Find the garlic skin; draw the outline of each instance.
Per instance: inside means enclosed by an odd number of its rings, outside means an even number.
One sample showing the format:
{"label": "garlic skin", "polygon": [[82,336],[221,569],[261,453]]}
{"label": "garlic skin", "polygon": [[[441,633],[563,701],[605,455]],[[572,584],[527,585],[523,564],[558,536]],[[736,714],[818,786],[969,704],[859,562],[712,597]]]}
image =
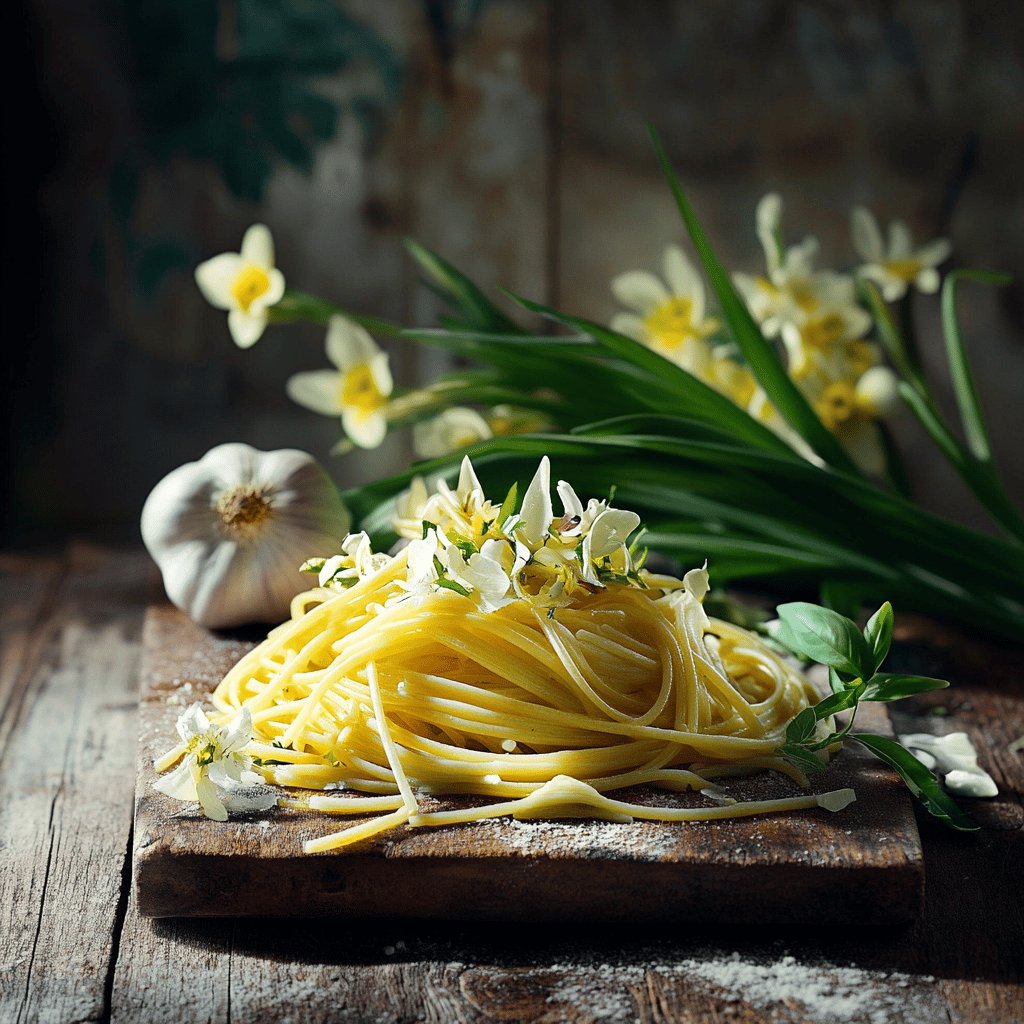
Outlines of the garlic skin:
{"label": "garlic skin", "polygon": [[199,624],[214,629],[259,622],[279,622],[288,616],[291,599],[309,585],[298,568],[311,553],[337,550],[349,530],[350,516],[330,478],[312,456],[296,449],[262,452],[240,442],[216,446],[198,461],[178,467],[157,484],[147,499],[140,519],[143,541],[160,569],[169,600]]}

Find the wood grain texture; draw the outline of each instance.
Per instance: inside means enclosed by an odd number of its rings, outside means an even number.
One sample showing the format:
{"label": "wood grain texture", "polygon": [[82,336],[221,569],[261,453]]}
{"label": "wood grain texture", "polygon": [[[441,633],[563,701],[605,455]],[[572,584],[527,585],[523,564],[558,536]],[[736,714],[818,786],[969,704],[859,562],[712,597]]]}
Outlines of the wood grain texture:
{"label": "wood grain texture", "polygon": [[[953,688],[900,704],[899,731],[969,731],[1001,790],[995,801],[970,801],[969,811],[985,826],[977,836],[957,835],[919,817],[927,877],[924,912],[912,927],[858,928],[855,916],[841,926],[735,927],[714,922],[586,925],[385,920],[145,919],[135,909],[123,869],[130,822],[133,728],[130,718],[111,710],[136,683],[143,607],[150,598],[144,555],[90,551],[68,558],[0,557],[0,630],[4,671],[20,659],[16,682],[5,691],[4,710],[15,704],[0,786],[0,1020],[172,1023],[237,1021],[370,1022],[637,1022],[648,1024],[870,1024],[897,1019],[902,1024],[1020,1024],[1024,1018],[1024,901],[1019,880],[1024,854],[1024,758],[1005,749],[1024,729],[1019,647],[988,645],[924,620],[901,616],[892,669],[950,675]],[[49,768],[35,775],[16,763],[39,759],[40,724],[68,767],[61,784]],[[56,703],[45,691],[73,681],[82,688],[76,718],[43,716]],[[90,770],[98,732],[109,741]],[[56,795],[51,852],[48,810]]]}
{"label": "wood grain texture", "polygon": [[[3,838],[3,876],[0,904],[0,1006],[18,1021],[93,1020],[101,1011],[124,884],[121,874],[129,846],[132,807],[124,781],[134,765],[131,744],[124,741],[136,728],[137,637],[141,622],[138,603],[151,593],[152,575],[148,558],[80,548],[72,553],[58,595],[36,611],[36,620],[19,686],[0,776],[0,834]],[[54,567],[44,563],[38,574],[18,573],[29,610],[34,592],[51,593]]]}
{"label": "wood grain texture", "polygon": [[[343,854],[303,855],[301,841],[345,827],[346,820],[286,809],[218,824],[153,790],[153,760],[172,744],[174,720],[192,700],[204,701],[221,676],[250,646],[233,637],[213,635],[167,607],[151,609],[145,624],[135,847],[135,885],[139,909],[148,916],[335,915],[510,920],[707,920],[773,923],[844,919],[853,913],[870,922],[907,922],[917,914],[921,900],[922,855],[909,797],[893,775],[853,748],[814,784],[819,791],[853,786],[859,801],[839,815],[819,811],[687,824],[637,821],[626,825],[594,821],[526,822],[498,819],[446,829],[398,829]],[[789,781],[764,776],[730,787],[756,798],[793,792]],[[645,793],[639,799],[665,799],[664,794]],[[883,712],[874,727],[886,728]]]}

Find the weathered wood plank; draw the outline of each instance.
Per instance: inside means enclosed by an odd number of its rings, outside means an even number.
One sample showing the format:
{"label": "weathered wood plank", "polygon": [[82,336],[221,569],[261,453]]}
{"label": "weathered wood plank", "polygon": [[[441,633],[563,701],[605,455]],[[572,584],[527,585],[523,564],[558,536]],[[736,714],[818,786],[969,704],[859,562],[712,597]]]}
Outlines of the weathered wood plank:
{"label": "weathered wood plank", "polygon": [[2,765],[8,738],[19,716],[22,703],[29,691],[26,676],[47,639],[47,630],[43,628],[58,588],[63,570],[63,561],[55,558],[36,558],[29,556],[2,555],[0,559],[0,606],[4,611],[0,623],[0,765]]}
{"label": "weathered wood plank", "polygon": [[[216,824],[153,790],[153,762],[173,741],[173,725],[185,704],[203,699],[248,646],[231,637],[211,635],[171,609],[155,608],[147,618],[140,723],[141,732],[135,844],[135,887],[140,910],[150,916],[300,915],[395,916],[509,920],[693,920],[799,922],[807,919],[836,920],[855,910],[866,921],[908,921],[918,911],[922,876],[920,847],[908,796],[896,779],[856,748],[848,749],[818,784],[823,790],[853,786],[860,796],[856,804],[835,817],[822,811],[681,825],[639,821],[626,825],[588,821],[522,823],[499,819],[448,829],[400,829],[343,854],[303,856],[302,840],[344,826],[313,812],[286,811]],[[753,798],[781,795],[793,786],[762,775],[743,784]],[[789,891],[801,891],[802,901],[791,900]]]}
{"label": "weathered wood plank", "polygon": [[0,909],[0,1017],[19,1021],[96,1020],[103,1014],[112,945],[120,923],[131,822],[130,778],[132,774],[141,607],[154,594],[149,559],[142,555],[79,549],[72,552],[68,575],[47,617],[35,627],[44,641],[21,673],[25,692],[12,726],[0,782],[0,832],[4,842]]}

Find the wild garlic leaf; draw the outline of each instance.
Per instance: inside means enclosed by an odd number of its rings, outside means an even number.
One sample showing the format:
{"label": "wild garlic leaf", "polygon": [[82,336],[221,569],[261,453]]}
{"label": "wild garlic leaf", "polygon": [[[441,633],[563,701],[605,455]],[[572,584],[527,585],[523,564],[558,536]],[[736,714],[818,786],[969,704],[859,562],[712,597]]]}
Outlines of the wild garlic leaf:
{"label": "wild garlic leaf", "polygon": [[871,672],[876,672],[889,652],[893,635],[894,615],[891,603],[887,601],[869,618],[864,631],[864,637],[873,655],[874,661]]}
{"label": "wild garlic leaf", "polygon": [[941,679],[916,675],[877,673],[869,683],[863,697],[864,700],[887,702],[917,694],[949,687],[949,682]]}
{"label": "wild garlic leaf", "polygon": [[891,767],[901,776],[909,789],[929,813],[954,829],[973,832],[979,828],[959,807],[940,786],[930,770],[903,746],[891,738],[863,733],[852,733],[850,737],[858,742]]}
{"label": "wild garlic leaf", "polygon": [[869,677],[873,672],[873,659],[863,635],[852,621],[829,609],[803,602],[794,602],[781,605],[777,608],[780,624],[774,638],[798,655],[856,677]]}

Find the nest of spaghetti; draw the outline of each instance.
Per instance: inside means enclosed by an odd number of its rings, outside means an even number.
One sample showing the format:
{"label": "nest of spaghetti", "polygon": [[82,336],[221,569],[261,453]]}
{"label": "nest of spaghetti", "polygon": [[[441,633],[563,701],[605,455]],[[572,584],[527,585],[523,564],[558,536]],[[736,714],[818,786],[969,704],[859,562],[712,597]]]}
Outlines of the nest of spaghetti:
{"label": "nest of spaghetti", "polygon": [[[553,512],[548,461],[544,459],[520,503],[514,487],[500,505],[488,501],[467,459],[454,490],[441,481],[432,494],[420,479],[398,502],[395,527],[409,542],[392,554],[374,552],[365,533],[347,537],[340,555],[306,562],[320,584],[294,599],[291,618],[237,664],[212,694],[219,720],[242,714],[252,733],[243,754],[263,782],[288,789],[278,802],[359,819],[306,845],[307,853],[341,848],[399,826],[440,826],[507,815],[519,818],[589,817],[610,820],[694,821],[823,806],[838,810],[834,800],[802,794],[784,800],[735,801],[721,787],[722,778],[773,768],[806,786],[806,778],[778,754],[788,722],[817,698],[808,680],[753,633],[705,615],[706,569],[691,570],[682,579],[649,573],[635,539],[638,516],[593,499],[585,505],[564,480],[556,485],[563,512]],[[635,802],[616,792],[638,785],[699,792],[701,806],[657,806]],[[474,796],[453,809],[426,810],[424,796]]]}

